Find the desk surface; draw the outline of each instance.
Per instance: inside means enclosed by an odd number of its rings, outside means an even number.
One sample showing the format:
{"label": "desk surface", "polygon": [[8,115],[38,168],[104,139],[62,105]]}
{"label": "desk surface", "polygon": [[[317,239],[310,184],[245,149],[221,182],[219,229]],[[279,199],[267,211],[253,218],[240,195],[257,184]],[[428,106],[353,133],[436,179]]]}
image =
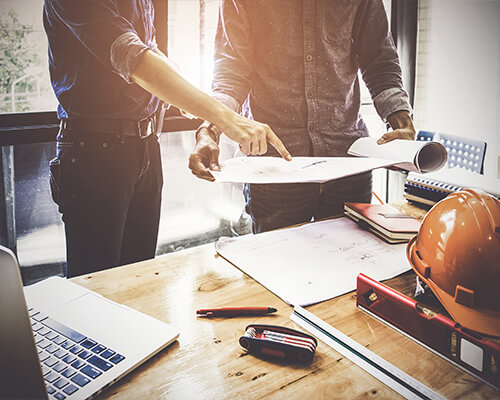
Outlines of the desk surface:
{"label": "desk surface", "polygon": [[[220,257],[216,255],[213,244],[203,246],[159,257],[152,260],[87,275],[72,280],[109,298],[177,326],[180,332],[179,340],[105,391],[100,398],[132,399],[218,399],[253,398],[304,399],[400,398],[397,394],[323,343],[319,342],[312,364],[306,366],[267,361],[245,354],[237,341],[249,323],[265,323],[288,326],[303,330],[289,319],[292,308],[262,286]],[[476,399],[500,398],[499,393],[419,345],[357,309],[355,303],[355,292],[307,308],[341,331],[447,398]],[[272,316],[219,319],[197,318],[195,312],[198,308],[231,305],[260,305],[278,308],[278,312]],[[411,273],[390,280],[391,285],[407,295],[413,290],[414,278]]]}

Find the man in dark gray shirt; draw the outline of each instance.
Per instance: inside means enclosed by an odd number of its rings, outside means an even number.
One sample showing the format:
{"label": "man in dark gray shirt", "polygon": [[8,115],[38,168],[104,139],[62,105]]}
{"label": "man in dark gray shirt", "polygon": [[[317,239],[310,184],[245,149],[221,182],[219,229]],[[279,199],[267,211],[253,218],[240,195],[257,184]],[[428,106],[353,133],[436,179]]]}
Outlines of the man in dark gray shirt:
{"label": "man in dark gray shirt", "polygon": [[[378,139],[380,144],[398,138],[414,140],[415,132],[410,115],[411,110],[407,95],[402,86],[401,70],[396,49],[389,31],[387,17],[382,0],[222,0],[215,46],[215,65],[213,81],[213,95],[231,108],[272,127],[293,156],[346,156],[348,147],[359,137],[368,136],[367,127],[359,114],[360,100],[359,71],[370,92],[377,112],[394,129]],[[371,201],[371,173],[366,173],[322,184],[245,185],[246,209],[252,217],[254,233],[342,213],[344,201]],[[203,179],[214,180],[209,171],[218,168],[218,132],[205,124],[197,132],[197,145],[190,159],[190,167],[195,175]],[[270,148],[266,155],[278,155]]]}

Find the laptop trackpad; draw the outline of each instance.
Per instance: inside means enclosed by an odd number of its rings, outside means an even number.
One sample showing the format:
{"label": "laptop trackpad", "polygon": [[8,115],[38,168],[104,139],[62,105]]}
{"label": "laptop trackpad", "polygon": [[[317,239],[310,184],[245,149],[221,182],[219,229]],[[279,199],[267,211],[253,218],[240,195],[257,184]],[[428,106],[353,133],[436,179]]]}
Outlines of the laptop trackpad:
{"label": "laptop trackpad", "polygon": [[111,301],[98,295],[87,293],[52,311],[51,317],[81,333],[108,346],[113,346],[115,351],[127,351],[132,344],[149,340],[153,341],[159,330],[165,330],[168,325],[143,314]]}

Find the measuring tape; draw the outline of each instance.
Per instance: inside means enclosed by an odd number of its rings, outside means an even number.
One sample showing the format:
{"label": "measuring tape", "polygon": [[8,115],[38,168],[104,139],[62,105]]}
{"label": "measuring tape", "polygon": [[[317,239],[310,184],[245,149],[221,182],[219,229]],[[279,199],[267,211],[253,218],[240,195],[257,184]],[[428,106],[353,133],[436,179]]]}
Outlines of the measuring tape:
{"label": "measuring tape", "polygon": [[292,320],[305,329],[327,344],[339,353],[354,363],[399,394],[407,399],[435,399],[444,400],[445,398],[383,359],[367,349],[366,348],[300,306],[295,306],[294,311],[291,316]]}

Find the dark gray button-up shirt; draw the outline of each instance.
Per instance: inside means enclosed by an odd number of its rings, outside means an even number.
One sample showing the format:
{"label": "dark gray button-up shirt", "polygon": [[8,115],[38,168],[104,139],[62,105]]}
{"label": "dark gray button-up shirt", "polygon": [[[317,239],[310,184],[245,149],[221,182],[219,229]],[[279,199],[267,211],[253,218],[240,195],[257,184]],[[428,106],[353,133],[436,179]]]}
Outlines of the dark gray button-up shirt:
{"label": "dark gray button-up shirt", "polygon": [[377,111],[383,120],[397,110],[410,110],[407,93],[403,90],[398,56],[388,26],[387,18],[382,0],[222,0],[215,44],[216,49],[213,88],[213,95],[236,111],[242,104],[245,115],[270,125],[294,156],[344,156],[349,146],[356,138],[368,135],[366,126],[359,114],[360,105],[359,70],[369,90]]}

